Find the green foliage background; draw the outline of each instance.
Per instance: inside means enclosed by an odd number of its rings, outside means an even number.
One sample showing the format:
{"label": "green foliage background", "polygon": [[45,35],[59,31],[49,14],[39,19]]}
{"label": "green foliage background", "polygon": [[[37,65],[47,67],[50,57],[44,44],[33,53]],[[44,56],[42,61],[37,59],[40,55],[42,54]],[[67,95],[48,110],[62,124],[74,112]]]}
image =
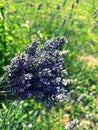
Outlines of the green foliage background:
{"label": "green foliage background", "polygon": [[[10,63],[11,58],[20,53],[25,47],[29,43],[34,39],[39,39],[43,44],[45,40],[58,36],[62,36],[62,35],[66,36],[68,40],[68,44],[64,46],[64,49],[69,49],[70,53],[67,59],[65,59],[65,63],[67,67],[69,73],[69,77],[74,80],[74,84],[67,89],[74,90],[74,91],[69,98],[69,101],[61,104],[57,104],[55,108],[47,112],[44,104],[38,103],[32,99],[23,101],[10,101],[6,100],[0,103],[0,130],[29,130],[27,129],[35,130],[65,130],[71,121],[77,118],[80,122],[78,126],[73,129],[80,130],[98,130],[98,95],[97,97],[98,89],[98,29],[98,2],[94,0],[55,0],[40,0],[42,1],[36,0],[30,0],[26,1],[22,0],[1,0],[0,3],[0,76],[4,75],[4,69],[6,65]],[[77,102],[78,97],[82,95],[82,94],[86,94],[88,96],[81,102]],[[96,94],[94,95],[91,94],[92,91],[96,91]]]}

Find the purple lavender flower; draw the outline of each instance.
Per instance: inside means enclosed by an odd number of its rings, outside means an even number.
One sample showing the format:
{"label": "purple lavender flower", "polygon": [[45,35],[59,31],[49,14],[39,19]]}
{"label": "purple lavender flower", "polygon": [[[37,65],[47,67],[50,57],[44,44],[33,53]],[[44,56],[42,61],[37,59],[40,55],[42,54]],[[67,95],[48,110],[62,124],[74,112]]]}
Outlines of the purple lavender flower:
{"label": "purple lavender flower", "polygon": [[42,6],[42,3],[39,3],[38,6],[37,10],[40,10]]}
{"label": "purple lavender flower", "polygon": [[25,99],[29,97],[31,97],[35,98],[40,101],[45,102],[60,102],[64,100],[66,100],[67,96],[66,91],[66,86],[70,85],[72,80],[66,79],[63,78],[67,75],[66,69],[64,65],[64,55],[63,57],[60,50],[59,52],[59,47],[65,43],[67,43],[67,42],[66,38],[62,36],[63,37],[57,37],[53,39],[49,40],[41,47],[39,47],[39,42],[36,40],[35,40],[30,44],[27,47],[24,52],[17,56],[12,59],[10,65],[7,66],[6,69],[8,76],[8,85],[11,92],[15,95],[21,99]]}
{"label": "purple lavender flower", "polygon": [[76,0],[76,3],[79,3],[79,0]]}
{"label": "purple lavender flower", "polygon": [[72,6],[72,10],[75,6],[75,5],[73,2]]}
{"label": "purple lavender flower", "polygon": [[57,5],[57,10],[60,10],[61,6],[60,8],[60,5]]}
{"label": "purple lavender flower", "polygon": [[65,6],[66,2],[66,0],[63,1],[63,6]]}
{"label": "purple lavender flower", "polygon": [[62,26],[63,28],[66,23],[66,17],[65,17],[62,23]]}

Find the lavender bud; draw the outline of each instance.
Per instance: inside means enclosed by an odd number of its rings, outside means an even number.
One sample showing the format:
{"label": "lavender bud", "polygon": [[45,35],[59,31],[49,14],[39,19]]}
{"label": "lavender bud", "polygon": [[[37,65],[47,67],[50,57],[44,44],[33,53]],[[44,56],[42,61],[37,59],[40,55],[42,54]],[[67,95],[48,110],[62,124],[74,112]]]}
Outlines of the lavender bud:
{"label": "lavender bud", "polygon": [[65,6],[66,2],[66,0],[63,1],[63,6]]}
{"label": "lavender bud", "polygon": [[38,6],[37,10],[40,10],[42,6],[42,3],[39,3]]}
{"label": "lavender bud", "polygon": [[75,6],[75,5],[73,2],[72,6],[72,10]]}
{"label": "lavender bud", "polygon": [[60,5],[57,5],[57,10],[60,10]]}
{"label": "lavender bud", "polygon": [[76,3],[79,3],[79,0],[76,0]]}

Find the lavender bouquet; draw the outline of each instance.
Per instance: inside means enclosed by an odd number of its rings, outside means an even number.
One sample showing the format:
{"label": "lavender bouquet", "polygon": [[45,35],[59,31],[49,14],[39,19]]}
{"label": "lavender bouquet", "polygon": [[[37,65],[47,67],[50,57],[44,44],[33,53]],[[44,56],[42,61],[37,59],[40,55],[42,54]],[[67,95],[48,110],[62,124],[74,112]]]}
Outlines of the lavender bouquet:
{"label": "lavender bouquet", "polygon": [[60,51],[60,46],[66,43],[68,43],[67,42],[66,38],[62,36],[63,37],[57,37],[51,40],[47,40],[45,44],[44,45],[40,47],[40,42],[36,40],[35,40],[30,44],[28,45],[24,51],[17,56],[12,59],[10,65],[9,64],[6,68],[6,78],[3,79],[0,86],[0,91],[2,92],[3,89],[3,94],[8,95],[13,95],[20,99],[34,98],[39,101],[44,102],[61,102],[65,100],[66,100],[68,91],[67,90],[67,86],[73,81],[65,78],[67,74],[67,72],[64,63],[64,55],[67,55],[68,51],[63,51],[65,50]]}

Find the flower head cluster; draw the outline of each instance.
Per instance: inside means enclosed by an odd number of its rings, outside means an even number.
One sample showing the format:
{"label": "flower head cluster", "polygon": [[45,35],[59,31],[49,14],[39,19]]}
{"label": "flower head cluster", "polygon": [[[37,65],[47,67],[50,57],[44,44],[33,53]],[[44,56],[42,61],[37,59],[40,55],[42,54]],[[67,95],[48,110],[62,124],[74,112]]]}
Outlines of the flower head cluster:
{"label": "flower head cluster", "polygon": [[[11,92],[17,96],[22,99],[25,99],[29,97],[35,97],[37,100],[45,102],[49,102],[53,101],[56,102],[60,102],[66,99],[67,91],[65,88],[71,83],[71,80],[67,79],[64,79],[64,78],[67,74],[66,70],[64,66],[64,58],[63,54],[65,53],[61,53],[61,51],[59,51],[60,46],[67,42],[66,38],[62,36],[63,37],[57,37],[52,40],[48,40],[42,47],[39,47],[39,41],[35,40],[30,44],[27,47],[24,52],[17,56],[12,59],[10,65],[9,64],[6,68],[6,72],[8,73],[8,84],[11,91]],[[64,52],[66,52],[65,55],[66,55],[67,51]]]}

